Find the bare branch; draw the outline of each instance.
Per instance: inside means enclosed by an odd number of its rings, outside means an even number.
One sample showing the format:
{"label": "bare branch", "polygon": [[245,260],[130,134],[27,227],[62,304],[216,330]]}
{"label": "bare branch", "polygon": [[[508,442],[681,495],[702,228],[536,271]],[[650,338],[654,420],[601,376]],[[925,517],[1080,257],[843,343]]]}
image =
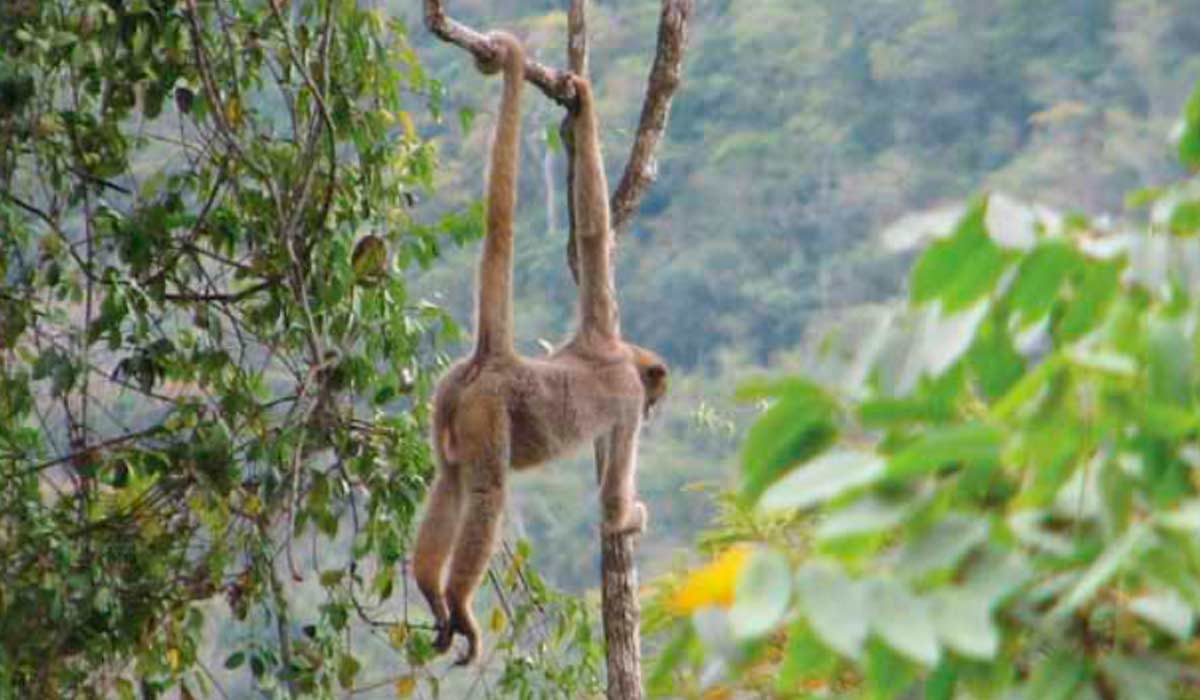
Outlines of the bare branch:
{"label": "bare branch", "polygon": [[588,47],[586,30],[587,18],[587,0],[571,0],[568,16],[568,31],[567,54],[569,70],[576,74],[584,77],[588,76]]}
{"label": "bare branch", "polygon": [[657,164],[656,153],[667,124],[672,100],[680,81],[683,56],[687,40],[687,24],[694,7],[694,0],[663,0],[658,33],[656,55],[648,78],[646,93],[635,139],[623,174],[611,199],[612,226],[619,234],[623,232],[649,186],[657,177]]}
{"label": "bare branch", "polygon": [[[436,36],[447,42],[467,50],[480,62],[492,62],[496,57],[494,48],[485,35],[447,16],[442,6],[441,0],[424,0],[424,19],[427,29]],[[574,104],[576,98],[573,86],[567,79],[568,73],[545,65],[526,57],[525,68],[525,78],[553,101],[565,107],[569,107]]]}

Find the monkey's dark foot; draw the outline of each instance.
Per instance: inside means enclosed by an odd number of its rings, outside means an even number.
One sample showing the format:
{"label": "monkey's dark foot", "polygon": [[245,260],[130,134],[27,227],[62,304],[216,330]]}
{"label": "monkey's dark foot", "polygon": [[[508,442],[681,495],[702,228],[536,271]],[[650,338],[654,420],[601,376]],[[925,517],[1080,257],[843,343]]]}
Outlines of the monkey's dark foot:
{"label": "monkey's dark foot", "polygon": [[645,530],[649,519],[648,510],[641,501],[634,501],[621,515],[611,521],[606,521],[602,526],[603,532],[608,535],[621,534],[642,534]]}
{"label": "monkey's dark foot", "polygon": [[473,664],[478,657],[478,635],[464,632],[468,640],[468,650],[455,661],[455,666],[469,666]]}
{"label": "monkey's dark foot", "polygon": [[463,614],[451,612],[449,624],[450,634],[457,633],[465,637],[468,643],[467,651],[455,661],[455,666],[469,666],[478,658],[479,642],[479,631],[477,625],[469,613]]}
{"label": "monkey's dark foot", "polygon": [[450,623],[447,619],[446,621],[440,621],[435,625],[436,635],[433,645],[434,650],[439,654],[445,653],[452,645],[454,631]]}

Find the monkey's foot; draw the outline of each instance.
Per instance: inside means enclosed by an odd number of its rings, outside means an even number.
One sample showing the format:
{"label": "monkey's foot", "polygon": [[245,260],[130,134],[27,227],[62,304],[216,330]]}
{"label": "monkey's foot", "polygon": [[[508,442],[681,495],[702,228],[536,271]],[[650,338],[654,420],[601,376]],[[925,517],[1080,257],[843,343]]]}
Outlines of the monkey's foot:
{"label": "monkey's foot", "polygon": [[445,653],[452,645],[454,631],[448,620],[439,622],[435,624],[436,636],[433,645],[434,650],[439,654]]}
{"label": "monkey's foot", "polygon": [[647,507],[640,501],[634,501],[628,508],[624,510],[624,514],[613,521],[603,523],[602,528],[605,535],[620,534],[639,534],[644,532],[649,519]]}

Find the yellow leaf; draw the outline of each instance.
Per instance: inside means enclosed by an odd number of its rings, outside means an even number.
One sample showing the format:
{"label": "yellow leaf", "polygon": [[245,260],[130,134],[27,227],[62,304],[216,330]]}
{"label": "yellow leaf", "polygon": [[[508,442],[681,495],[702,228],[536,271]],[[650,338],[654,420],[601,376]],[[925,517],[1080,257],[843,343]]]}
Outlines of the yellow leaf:
{"label": "yellow leaf", "polygon": [[243,509],[249,516],[256,516],[262,511],[262,504],[261,500],[257,494],[252,494],[244,499]]}
{"label": "yellow leaf", "polygon": [[699,608],[709,606],[729,607],[733,602],[737,577],[749,557],[750,549],[743,545],[736,545],[723,552],[706,565],[691,572],[669,601],[669,608],[680,615],[688,615]]}
{"label": "yellow leaf", "polygon": [[396,116],[401,122],[404,129],[406,140],[411,141],[415,141],[417,138],[417,133],[411,117],[407,111],[401,111],[396,114]]}
{"label": "yellow leaf", "polygon": [[179,669],[181,664],[180,651],[175,648],[169,648],[166,652],[166,657],[168,665],[173,672],[177,672]]}
{"label": "yellow leaf", "polygon": [[225,105],[225,116],[230,125],[235,128],[240,127],[242,118],[242,110],[239,99],[235,96],[231,96],[227,101]]}
{"label": "yellow leaf", "polygon": [[357,277],[362,278],[372,278],[386,275],[387,257],[387,248],[382,239],[373,235],[368,235],[359,240],[352,253],[352,265]]}
{"label": "yellow leaf", "polygon": [[416,685],[416,681],[412,675],[401,678],[395,681],[394,685],[396,696],[402,698],[411,696],[415,689]]}
{"label": "yellow leaf", "polygon": [[497,633],[503,629],[505,624],[505,618],[503,613],[498,607],[493,609],[489,623],[489,628],[492,633]]}
{"label": "yellow leaf", "polygon": [[407,640],[408,632],[407,626],[402,624],[397,624],[390,627],[388,633],[390,643],[395,648],[401,648]]}

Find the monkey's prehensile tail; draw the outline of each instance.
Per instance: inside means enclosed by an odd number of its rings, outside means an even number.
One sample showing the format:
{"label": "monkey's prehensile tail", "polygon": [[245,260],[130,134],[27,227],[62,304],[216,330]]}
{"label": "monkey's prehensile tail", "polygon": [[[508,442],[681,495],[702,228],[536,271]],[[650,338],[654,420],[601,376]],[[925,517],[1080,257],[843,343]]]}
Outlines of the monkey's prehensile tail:
{"label": "monkey's prehensile tail", "polygon": [[486,222],[484,246],[480,264],[475,357],[480,359],[493,354],[514,354],[512,289],[514,220],[519,159],[519,138],[521,111],[520,98],[524,83],[524,49],[514,36],[505,32],[492,32],[488,38],[502,49],[503,55],[499,57],[504,75],[504,87],[492,147],[486,197]]}

